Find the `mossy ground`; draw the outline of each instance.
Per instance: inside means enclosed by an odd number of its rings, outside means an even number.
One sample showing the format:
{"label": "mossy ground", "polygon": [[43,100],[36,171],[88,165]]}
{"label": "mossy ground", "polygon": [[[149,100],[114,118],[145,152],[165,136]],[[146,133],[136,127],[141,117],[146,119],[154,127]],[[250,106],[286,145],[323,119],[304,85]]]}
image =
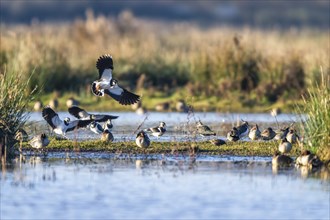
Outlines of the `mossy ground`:
{"label": "mossy ground", "polygon": [[[50,144],[44,150],[49,152],[68,151],[93,152],[125,153],[128,154],[175,154],[179,153],[190,154],[219,155],[251,156],[272,156],[278,147],[278,142],[272,141],[267,142],[265,141],[248,141],[228,142],[226,145],[216,146],[209,142],[152,142],[150,147],[146,149],[138,148],[134,142],[113,142],[91,141],[85,141],[77,142],[69,140],[59,140],[51,139]],[[294,157],[298,156],[300,152],[300,148],[298,145],[294,145],[290,155]],[[35,150],[26,142],[22,144],[22,150]]]}

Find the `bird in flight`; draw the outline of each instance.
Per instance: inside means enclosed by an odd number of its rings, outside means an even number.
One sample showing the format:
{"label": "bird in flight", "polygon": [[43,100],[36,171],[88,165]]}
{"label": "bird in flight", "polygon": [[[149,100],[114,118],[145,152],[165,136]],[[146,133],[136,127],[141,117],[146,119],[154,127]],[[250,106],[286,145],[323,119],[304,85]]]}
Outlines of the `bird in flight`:
{"label": "bird in flight", "polygon": [[63,120],[60,119],[58,115],[53,109],[48,106],[46,106],[42,111],[42,115],[43,117],[52,128],[55,133],[59,135],[63,135],[66,139],[68,137],[65,136],[66,132],[72,131],[79,128],[87,127],[93,120],[76,120],[70,121],[70,118],[67,117]]}
{"label": "bird in flight", "polygon": [[109,120],[116,119],[119,117],[117,116],[110,115],[104,114],[92,114],[87,112],[83,109],[77,106],[73,106],[67,109],[70,114],[78,119],[83,120],[93,120],[96,122],[104,122]]}
{"label": "bird in flight", "polygon": [[124,105],[130,105],[136,103],[140,100],[140,96],[130,92],[118,84],[118,80],[112,78],[112,72],[114,68],[113,65],[113,60],[111,55],[105,54],[107,55],[103,55],[96,61],[96,66],[99,72],[99,79],[94,81],[92,84],[91,89],[93,94],[97,96],[103,97],[105,93],[106,94],[110,96],[121,104]]}
{"label": "bird in flight", "polygon": [[101,134],[106,128],[104,127],[99,123],[97,122],[106,122],[107,125],[112,119],[116,119],[119,117],[117,116],[110,115],[104,114],[92,114],[87,112],[83,109],[76,106],[73,106],[68,109],[68,112],[75,117],[80,120],[93,120],[93,122],[89,125],[89,129],[93,132],[97,134]]}

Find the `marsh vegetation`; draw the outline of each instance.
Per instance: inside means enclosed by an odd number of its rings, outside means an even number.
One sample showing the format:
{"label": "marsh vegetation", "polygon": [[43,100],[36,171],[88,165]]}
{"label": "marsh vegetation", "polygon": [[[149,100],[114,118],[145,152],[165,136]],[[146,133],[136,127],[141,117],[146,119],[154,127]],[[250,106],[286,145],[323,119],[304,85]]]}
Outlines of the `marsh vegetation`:
{"label": "marsh vegetation", "polygon": [[[172,104],[178,100],[183,100],[197,111],[264,112],[278,106],[287,111],[293,111],[296,106],[301,107],[300,113],[308,113],[310,118],[306,123],[304,129],[307,138],[312,148],[323,145],[327,156],[329,151],[329,140],[325,137],[329,130],[329,113],[328,109],[329,97],[329,48],[327,31],[306,29],[272,30],[265,30],[249,28],[211,27],[203,28],[199,26],[185,23],[171,24],[140,19],[127,10],[115,17],[95,16],[92,11],[86,11],[86,18],[66,23],[43,23],[33,22],[29,25],[1,25],[1,38],[2,46],[0,52],[2,80],[1,93],[1,113],[3,114],[1,128],[12,135],[25,123],[25,113],[33,106],[30,95],[36,86],[40,86],[42,93],[37,98],[46,104],[52,97],[60,100],[59,110],[66,110],[64,103],[69,97],[75,97],[83,108],[87,106],[89,110],[105,111],[128,110],[111,100],[94,97],[90,91],[90,83],[97,78],[97,71],[95,67],[96,58],[105,53],[112,53],[114,60],[114,71],[123,86],[143,96],[143,105],[151,111],[159,102],[168,102]],[[16,95],[10,95],[14,89]]]}
{"label": "marsh vegetation", "polygon": [[[108,100],[96,99],[90,92],[90,82],[98,76],[95,66],[96,58],[105,53],[111,53],[114,58],[114,71],[121,84],[143,96],[144,104],[147,109],[153,109],[157,103],[182,99],[193,105],[196,110],[215,111],[267,111],[273,106],[280,106],[287,111],[293,110],[294,104],[309,89],[313,89],[313,85],[320,80],[320,66],[323,67],[324,74],[329,74],[328,50],[328,31],[304,29],[275,30],[266,30],[247,28],[211,27],[207,28],[185,23],[169,24],[140,19],[128,11],[124,11],[116,17],[95,16],[92,11],[87,11],[86,18],[67,23],[35,23],[19,26],[1,26],[1,69],[5,68],[26,73],[35,72],[29,84],[30,91],[37,85],[43,85],[42,101],[47,102],[52,98],[67,98],[72,96],[78,99],[82,106],[95,105],[100,110],[109,110]],[[124,108],[115,103],[111,103],[111,109],[119,110]],[[64,111],[65,104],[58,107]]]}

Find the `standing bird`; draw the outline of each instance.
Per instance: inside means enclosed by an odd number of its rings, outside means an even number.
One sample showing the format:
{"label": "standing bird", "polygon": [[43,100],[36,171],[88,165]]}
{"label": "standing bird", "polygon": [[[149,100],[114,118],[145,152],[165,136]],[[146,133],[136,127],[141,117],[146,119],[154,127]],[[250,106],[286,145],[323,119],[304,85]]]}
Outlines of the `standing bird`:
{"label": "standing bird", "polygon": [[78,120],[70,121],[70,118],[65,118],[63,122],[58,115],[53,109],[48,106],[42,110],[42,115],[43,117],[52,128],[55,133],[64,136],[66,139],[67,137],[65,136],[66,132],[72,131],[75,129],[86,127],[94,120]]}
{"label": "standing bird", "polygon": [[114,139],[113,134],[107,129],[105,129],[102,133],[101,140],[107,142],[112,142]]}
{"label": "standing bird", "polygon": [[48,146],[48,145],[50,142],[46,134],[44,133],[41,134],[34,137],[28,142],[33,148],[40,149],[44,147]]}
{"label": "standing bird", "polygon": [[249,133],[249,125],[247,121],[242,120],[243,122],[243,124],[242,124],[237,127],[236,127],[238,131],[239,137],[240,138],[244,137],[245,136]]}
{"label": "standing bird", "polygon": [[239,140],[240,139],[239,137],[239,133],[237,128],[235,127],[233,127],[227,134],[227,138],[229,141],[233,141],[235,142]]}
{"label": "standing bird", "polygon": [[289,127],[284,127],[275,131],[276,135],[274,138],[276,140],[280,140],[284,139],[287,135],[287,134],[289,131]]}
{"label": "standing bird", "polygon": [[146,129],[143,131],[150,132],[151,132],[152,135],[156,137],[162,136],[166,131],[166,126],[165,122],[160,122],[159,126],[158,127],[154,127]]}
{"label": "standing bird", "polygon": [[136,103],[140,100],[140,96],[139,96],[128,91],[124,88],[120,87],[117,80],[112,78],[112,72],[114,68],[113,65],[113,60],[111,55],[105,54],[107,55],[104,55],[100,56],[96,63],[96,66],[99,72],[99,79],[93,82],[91,88],[93,94],[97,96],[103,97],[105,93],[106,94],[110,96],[121,104],[124,105],[130,105]]}
{"label": "standing bird", "polygon": [[289,153],[290,152],[292,148],[292,144],[285,138],[283,139],[282,139],[280,143],[278,148],[279,150],[282,154],[287,153]]}
{"label": "standing bird", "polygon": [[262,140],[272,140],[276,135],[276,134],[272,128],[270,127],[266,128],[266,129],[262,131],[261,136]]}
{"label": "standing bird", "polygon": [[150,146],[150,140],[148,136],[144,131],[140,131],[137,135],[136,138],[136,142],[137,146],[141,147],[142,148],[146,148]]}
{"label": "standing bird", "polygon": [[205,125],[199,120],[196,124],[198,134],[199,134],[204,137],[205,136],[210,136],[214,135],[215,137],[216,133],[210,129],[207,125]]}
{"label": "standing bird", "polygon": [[261,133],[257,124],[255,124],[250,130],[248,135],[251,140],[256,140],[260,138],[261,137]]}
{"label": "standing bird", "polygon": [[299,141],[299,139],[298,135],[297,135],[295,130],[292,128],[290,128],[288,134],[287,132],[286,139],[292,144],[293,144]]}

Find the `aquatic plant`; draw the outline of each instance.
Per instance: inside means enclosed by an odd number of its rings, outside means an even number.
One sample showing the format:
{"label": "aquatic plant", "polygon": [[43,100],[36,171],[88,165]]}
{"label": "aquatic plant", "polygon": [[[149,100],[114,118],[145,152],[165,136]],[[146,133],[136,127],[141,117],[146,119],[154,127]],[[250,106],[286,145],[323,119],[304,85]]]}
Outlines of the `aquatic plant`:
{"label": "aquatic plant", "polygon": [[321,78],[320,82],[316,82],[315,87],[311,89],[308,89],[307,94],[303,96],[304,106],[297,106],[297,112],[301,114],[306,114],[307,120],[302,119],[302,129],[304,133],[304,140],[307,144],[307,146],[303,146],[318,154],[321,159],[325,161],[330,161],[330,108],[330,75],[325,73],[321,70]]}
{"label": "aquatic plant", "polygon": [[15,136],[18,130],[22,129],[28,118],[28,103],[33,100],[33,95],[36,90],[32,90],[31,92],[26,92],[29,85],[29,79],[24,79],[21,73],[8,73],[5,71],[0,73],[0,115],[1,113],[0,122],[0,157],[5,159],[13,155],[14,151],[14,145],[16,142]]}

